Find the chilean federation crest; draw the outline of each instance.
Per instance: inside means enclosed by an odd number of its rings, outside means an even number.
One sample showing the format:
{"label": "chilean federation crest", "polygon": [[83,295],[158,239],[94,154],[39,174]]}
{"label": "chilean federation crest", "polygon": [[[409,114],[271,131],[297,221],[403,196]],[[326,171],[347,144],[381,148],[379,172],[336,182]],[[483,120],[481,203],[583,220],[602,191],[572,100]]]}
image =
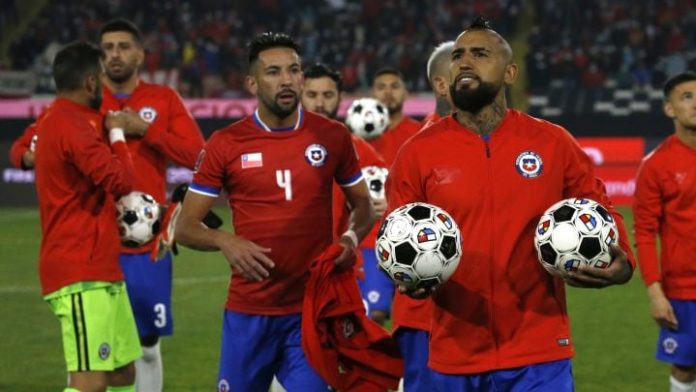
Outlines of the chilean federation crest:
{"label": "chilean federation crest", "polygon": [[139,114],[140,118],[147,122],[150,123],[154,122],[157,116],[157,112],[154,108],[147,106],[149,107],[144,107],[140,109]]}
{"label": "chilean federation crest", "polygon": [[540,156],[536,152],[530,151],[525,151],[518,155],[515,165],[518,172],[521,175],[526,178],[533,178],[538,176],[542,173],[543,169],[543,162]]}
{"label": "chilean federation crest", "polygon": [[306,148],[305,153],[305,159],[310,165],[314,167],[318,167],[323,166],[326,162],[328,154],[326,148],[319,144],[311,144]]}

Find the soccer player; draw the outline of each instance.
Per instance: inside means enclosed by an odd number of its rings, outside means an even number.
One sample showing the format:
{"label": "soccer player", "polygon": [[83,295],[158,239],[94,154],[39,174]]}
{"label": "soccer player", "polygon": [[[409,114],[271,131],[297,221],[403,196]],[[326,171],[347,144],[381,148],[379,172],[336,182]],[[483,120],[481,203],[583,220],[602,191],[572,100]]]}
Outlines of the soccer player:
{"label": "soccer player", "polygon": [[[696,249],[693,236],[696,231],[696,154],[696,73],[686,72],[671,77],[664,85],[664,112],[673,122],[675,132],[643,160],[637,178],[633,209],[634,217],[635,239],[640,267],[650,300],[652,316],[660,327],[656,358],[671,364],[670,392],[693,392],[696,388],[696,287],[693,277],[693,265]],[[661,253],[658,258],[656,236],[660,237]]]}
{"label": "soccer player", "polygon": [[378,70],[374,75],[372,88],[373,96],[387,107],[389,111],[390,119],[389,128],[379,137],[368,141],[385,160],[387,165],[391,166],[398,151],[403,143],[420,130],[421,126],[419,122],[403,115],[403,106],[408,94],[401,72],[394,68],[390,67],[385,67]]}
{"label": "soccer player", "polygon": [[[404,391],[430,391],[430,378],[431,370],[427,367],[429,348],[429,333],[432,315],[432,303],[430,298],[422,299],[414,299],[402,293],[396,292],[392,307],[392,334],[399,344],[404,360]],[[427,65],[427,73],[436,101],[435,111],[425,118],[423,128],[427,128],[452,112],[452,106],[449,91],[450,80],[449,69],[451,55],[454,45],[454,41],[448,41],[437,46],[430,55]]]}
{"label": "soccer player", "polygon": [[[392,168],[387,187],[390,210],[406,203],[420,201],[434,204],[449,212],[459,225],[464,243],[460,265],[451,278],[435,290],[418,289],[407,293],[419,298],[432,294],[433,306],[428,366],[432,369],[430,391],[574,391],[570,359],[575,354],[570,335],[563,280],[547,273],[538,261],[533,244],[534,229],[540,215],[552,204],[567,197],[583,197],[596,200],[612,211],[619,227],[621,246],[612,246],[612,264],[605,270],[582,266],[567,277],[567,284],[583,287],[601,287],[628,282],[634,271],[623,221],[612,207],[601,182],[594,176],[592,163],[568,132],[561,127],[507,108],[504,88],[515,81],[517,73],[509,44],[481,18],[457,37],[451,56],[450,75],[450,95],[456,109],[454,113],[420,132],[403,146]],[[536,171],[523,171],[519,157],[532,155],[537,160]]]}
{"label": "soccer player", "polygon": [[[249,73],[245,80],[246,86],[257,98],[258,106],[253,115],[214,133],[201,153],[198,166],[177,223],[176,238],[179,243],[200,250],[220,250],[233,268],[224,315],[218,389],[236,391],[267,391],[274,374],[288,391],[326,391],[327,385],[308,364],[301,346],[301,311],[310,262],[332,243],[332,186],[334,179],[342,186],[353,211],[349,228],[337,241],[345,250],[335,262],[344,268],[350,268],[354,259],[355,248],[374,223],[368,191],[359,168],[349,132],[342,124],[298,107],[303,78],[297,44],[286,34],[266,32],[253,39],[249,45]],[[203,227],[201,221],[223,189],[226,193],[232,212],[235,234]]]}
{"label": "soccer player", "polygon": [[114,199],[132,191],[134,168],[123,134],[126,118],[120,113],[110,113],[105,120],[109,129],[107,141],[103,129],[104,118],[99,111],[102,96],[100,79],[103,72],[100,49],[85,43],[73,43],[60,50],[55,57],[53,72],[57,96],[51,107],[37,124],[36,130],[42,141],[36,147],[35,171],[42,232],[39,266],[42,294],[60,322],[69,380],[66,392],[89,391],[134,391],[134,360],[141,355],[134,319],[118,261],[119,235],[114,219],[116,212]]}
{"label": "soccer player", "polygon": [[[128,121],[127,132],[134,135],[127,138],[127,144],[132,154],[136,171],[133,189],[150,194],[159,204],[166,204],[166,169],[168,161],[192,169],[204,142],[200,129],[176,92],[168,87],[147,83],[139,79],[138,70],[145,59],[139,30],[131,22],[124,20],[114,20],[102,25],[99,36],[99,44],[105,54],[106,73],[102,113],[111,110],[124,110]],[[171,303],[172,281],[172,255],[168,252],[154,263],[150,258],[154,242],[139,248],[122,247],[120,259],[133,309],[143,350],[143,357],[135,363],[138,370],[136,382],[138,391],[161,391],[163,384],[163,374],[159,338],[173,333]]]}
{"label": "soccer player", "polygon": [[[367,305],[368,317],[383,325],[390,310],[394,286],[386,275],[378,270],[376,264],[371,264],[366,269],[363,260],[366,257],[374,261],[374,251],[376,235],[379,225],[375,224],[373,228],[360,244],[360,251],[358,255],[359,285],[363,299]],[[342,91],[342,79],[340,73],[321,63],[316,63],[306,67],[304,74],[304,85],[301,97],[301,103],[305,109],[322,114],[330,118],[335,119],[340,103]],[[335,185],[333,195],[333,230],[336,236],[340,236],[347,228],[351,211],[340,187]],[[372,166],[385,167],[384,159],[363,139],[351,134],[352,139],[358,158],[358,163],[361,169]],[[375,212],[375,219],[379,220],[386,208],[386,199],[371,198],[372,205]]]}

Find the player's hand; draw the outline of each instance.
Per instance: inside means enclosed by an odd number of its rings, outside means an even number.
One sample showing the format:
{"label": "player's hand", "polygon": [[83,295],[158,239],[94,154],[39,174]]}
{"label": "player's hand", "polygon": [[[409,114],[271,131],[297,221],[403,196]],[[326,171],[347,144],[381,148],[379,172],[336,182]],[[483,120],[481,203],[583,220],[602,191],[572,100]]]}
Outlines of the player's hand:
{"label": "player's hand", "polygon": [[25,168],[29,169],[34,167],[35,163],[35,154],[32,150],[28,150],[23,154],[22,159],[22,164]]}
{"label": "player's hand", "polygon": [[382,198],[379,199],[371,198],[371,202],[374,212],[374,216],[377,220],[381,219],[382,216],[386,210],[387,206],[387,202],[386,199]]}
{"label": "player's hand", "polygon": [[140,137],[145,135],[150,124],[141,118],[139,114],[131,109],[130,107],[125,107],[122,111],[126,119],[126,125],[124,129],[125,136]]}
{"label": "player's hand", "polygon": [[650,299],[651,313],[652,318],[662,327],[673,330],[677,330],[678,326],[678,321],[674,312],[672,305],[666,297],[662,289],[660,281],[657,281],[648,286],[647,291]]}
{"label": "player's hand", "polygon": [[397,288],[400,294],[404,294],[414,299],[418,299],[420,300],[425,299],[431,296],[436,290],[437,286],[425,288],[420,288],[410,289],[405,286],[397,284]]}
{"label": "player's hand", "polygon": [[633,274],[633,270],[628,260],[627,255],[618,245],[613,245],[609,248],[612,259],[610,266],[605,269],[600,269],[583,264],[575,271],[568,272],[567,276],[564,278],[567,284],[575,287],[588,288],[600,288],[612,285],[625,283],[629,281]]}
{"label": "player's hand", "polygon": [[127,124],[127,120],[125,116],[122,111],[109,111],[105,118],[105,125],[107,129],[120,128],[125,130]]}
{"label": "player's hand", "polygon": [[356,247],[351,238],[343,236],[338,239],[338,244],[343,247],[343,251],[334,261],[335,265],[341,270],[346,270],[354,265],[356,261]]}
{"label": "player's hand", "polygon": [[270,248],[265,248],[258,245],[241,237],[229,234],[224,237],[224,239],[218,246],[225,256],[231,267],[238,273],[242,274],[247,280],[254,281],[261,281],[270,275],[269,270],[275,266],[274,263],[266,254],[272,251]]}

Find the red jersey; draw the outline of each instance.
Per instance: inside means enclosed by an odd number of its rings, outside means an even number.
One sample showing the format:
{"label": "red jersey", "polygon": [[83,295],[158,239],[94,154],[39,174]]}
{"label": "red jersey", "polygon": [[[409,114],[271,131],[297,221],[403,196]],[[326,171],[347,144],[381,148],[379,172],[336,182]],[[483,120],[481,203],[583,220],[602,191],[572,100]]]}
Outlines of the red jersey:
{"label": "red jersey", "polygon": [[[337,239],[347,230],[350,213],[341,187],[335,184],[333,194],[333,223],[335,238]],[[358,157],[358,163],[361,169],[367,167],[372,166],[385,167],[384,161],[372,146],[363,139],[351,134],[354,148]],[[376,234],[377,229],[373,228],[363,240],[360,246],[374,248],[375,244]]]}
{"label": "red jersey", "polygon": [[[633,206],[635,238],[640,268],[645,284],[649,285],[660,280],[666,296],[672,299],[691,300],[696,299],[696,235],[696,150],[683,142],[673,134],[644,159],[638,174]],[[656,238],[659,234],[661,241],[661,254],[658,261]]]}
{"label": "red jersey", "polygon": [[423,119],[421,129],[424,129],[434,124],[442,119],[442,117],[436,112],[432,112]]}
{"label": "red jersey", "polygon": [[401,121],[394,128],[388,129],[379,138],[367,140],[383,158],[388,166],[387,167],[391,166],[401,146],[421,129],[421,124],[415,120],[404,116]]}
{"label": "red jersey", "polygon": [[[132,155],[136,171],[134,182],[134,189],[152,195],[159,204],[166,204],[166,169],[169,161],[192,170],[197,157],[204,144],[203,136],[197,124],[177,93],[169,87],[139,81],[137,86],[131,94],[122,96],[113,93],[105,86],[103,94],[102,113],[112,110],[120,110],[128,107],[138,113],[142,119],[151,124],[143,138],[127,137],[127,143]],[[138,248],[122,248],[123,253],[140,253],[149,251],[153,244]]]}
{"label": "red jersey", "polygon": [[[504,119],[489,137],[484,138],[465,128],[450,116],[419,133],[403,146],[392,168],[387,184],[387,196],[392,209],[409,202],[421,201],[431,203],[448,211],[458,223],[464,244],[460,265],[451,278],[434,294],[429,366],[440,373],[469,374],[516,367],[573,357],[574,350],[571,342],[563,281],[547,273],[538,260],[533,244],[535,227],[541,214],[553,203],[568,197],[584,197],[598,201],[610,210],[616,219],[622,246],[632,259],[623,222],[604,193],[602,183],[595,178],[592,163],[569,133],[560,127],[510,109]],[[538,163],[532,171],[526,164],[529,156],[534,156]]]}
{"label": "red jersey", "polygon": [[36,127],[40,140],[36,147],[35,174],[40,213],[42,233],[39,268],[42,293],[46,295],[70,284],[85,281],[117,281],[123,279],[118,259],[120,239],[115,219],[116,213],[114,198],[132,191],[133,164],[125,142],[116,142],[110,148],[105,141],[102,126],[103,118],[99,112],[62,98],[57,98],[50,109]]}
{"label": "red jersey", "polygon": [[214,133],[201,153],[202,158],[189,190],[216,198],[222,189],[226,190],[236,235],[273,250],[268,256],[276,263],[269,277],[260,282],[246,280],[239,274],[232,274],[226,305],[227,309],[251,314],[280,315],[300,312],[310,263],[333,242],[332,225],[332,189],[334,178],[341,186],[351,186],[363,180],[349,131],[342,124],[299,108],[298,124],[292,129],[271,131],[255,114]]}

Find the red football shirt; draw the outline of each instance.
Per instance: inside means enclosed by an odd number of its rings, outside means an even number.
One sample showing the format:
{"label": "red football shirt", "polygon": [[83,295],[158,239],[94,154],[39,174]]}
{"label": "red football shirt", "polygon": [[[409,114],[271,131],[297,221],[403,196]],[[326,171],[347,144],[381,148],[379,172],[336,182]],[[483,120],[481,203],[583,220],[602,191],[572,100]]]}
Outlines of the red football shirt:
{"label": "red football shirt", "polygon": [[36,129],[40,139],[36,149],[35,171],[42,232],[39,267],[42,293],[46,295],[70,284],[83,281],[117,281],[123,279],[118,259],[120,243],[115,217],[114,197],[126,194],[132,190],[134,171],[133,164],[125,142],[115,142],[110,149],[104,139],[102,127],[103,117],[96,111],[63,98],[57,98],[48,112],[37,124]]}
{"label": "red football shirt", "polygon": [[227,194],[236,235],[273,250],[269,256],[276,264],[269,277],[261,282],[248,281],[238,274],[232,274],[226,306],[227,309],[253,314],[280,315],[300,312],[310,264],[333,241],[332,226],[332,189],[334,178],[341,186],[351,186],[363,180],[349,131],[342,124],[299,108],[298,124],[291,129],[271,131],[255,114],[214,133],[201,153],[201,162],[189,190],[216,198],[223,189]]}
{"label": "red football shirt", "polygon": [[388,166],[387,167],[391,166],[399,150],[404,143],[421,129],[421,124],[417,121],[404,116],[396,127],[388,129],[378,138],[369,140],[368,141],[383,158]]}
{"label": "red football shirt", "polygon": [[[696,299],[696,245],[695,237],[696,229],[696,150],[682,142],[678,137],[672,135],[644,159],[638,174],[633,205],[635,237],[640,268],[645,285],[649,285],[660,280],[667,298],[686,300]],[[661,241],[661,254],[658,259],[656,238],[659,234]]]}
{"label": "red football shirt", "polygon": [[[169,87],[139,81],[135,90],[130,95],[116,95],[105,87],[103,93],[102,113],[112,110],[120,110],[128,107],[138,113],[144,121],[151,123],[144,137],[140,138],[128,137],[127,142],[136,170],[133,189],[152,195],[159,204],[166,204],[166,169],[169,161],[192,170],[198,155],[204,144],[203,136],[195,120],[185,107],[179,95]],[[140,253],[149,251],[154,244],[149,244],[139,248],[122,248],[123,253]]]}
{"label": "red football shirt", "polygon": [[45,109],[47,110],[42,111],[37,120],[27,127],[22,135],[13,142],[10,151],[10,163],[14,166],[21,169],[28,170],[34,169],[25,167],[23,161],[23,157],[24,153],[30,150],[32,140],[36,133],[36,125],[50,108]]}
{"label": "red football shirt", "polygon": [[[450,116],[421,132],[404,145],[396,159],[387,182],[387,195],[391,209],[410,202],[421,201],[431,203],[448,211],[457,222],[462,233],[463,249],[460,265],[449,281],[442,285],[433,298],[429,367],[439,372],[453,374],[469,374],[516,367],[573,357],[574,351],[570,337],[564,282],[546,272],[539,262],[533,244],[534,230],[540,216],[553,203],[568,197],[584,197],[598,201],[612,212],[619,227],[621,247],[629,253],[629,260],[633,260],[622,219],[613,208],[603,189],[603,184],[595,178],[592,163],[568,132],[560,127],[513,110],[509,111],[496,130],[486,139],[465,128]],[[527,164],[531,158],[535,161],[534,168]]]}

